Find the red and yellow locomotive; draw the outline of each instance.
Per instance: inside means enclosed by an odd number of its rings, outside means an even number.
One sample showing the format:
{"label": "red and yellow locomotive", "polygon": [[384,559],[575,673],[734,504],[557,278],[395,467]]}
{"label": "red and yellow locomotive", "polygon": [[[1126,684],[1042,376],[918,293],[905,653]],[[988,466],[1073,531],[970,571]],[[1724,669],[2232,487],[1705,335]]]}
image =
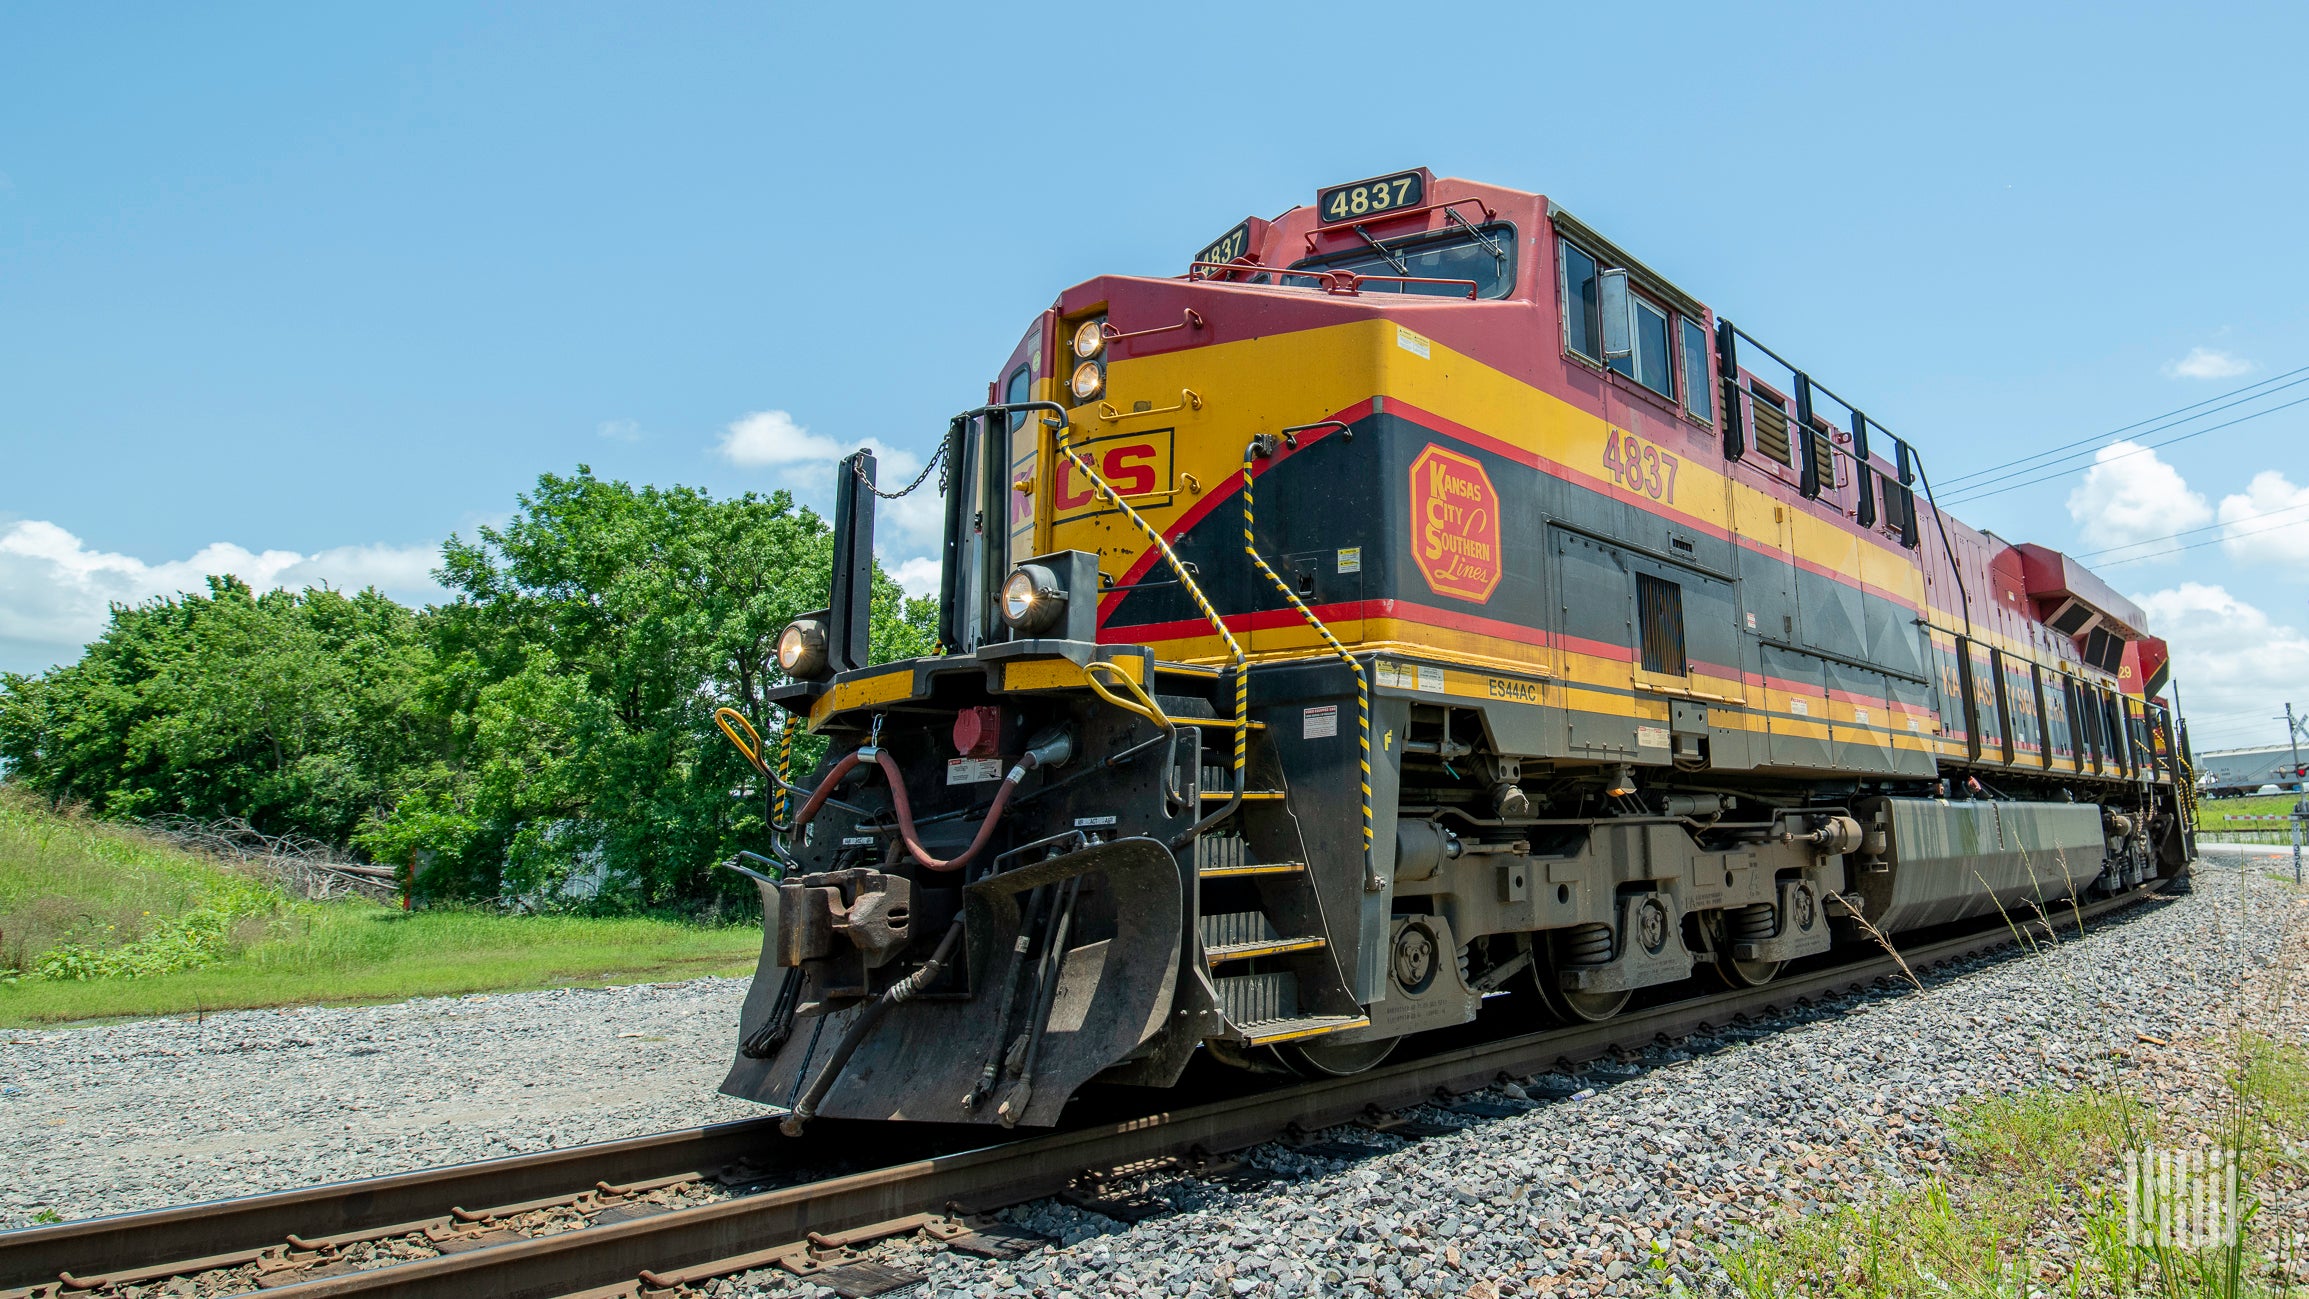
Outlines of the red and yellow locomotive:
{"label": "red and yellow locomotive", "polygon": [[1198,1050],[1233,1064],[1344,1074],[1376,1064],[1406,1035],[1465,1022],[1503,993],[1568,1019],[1609,1017],[1637,991],[1707,975],[1752,985],[1869,927],[1890,933],[2143,879],[2190,857],[2182,737],[2162,700],[2167,658],[2136,607],[2060,554],[1975,531],[1934,508],[1916,450],[1544,197],[1412,171],[1321,190],[1314,204],[1234,226],[1174,278],[1103,276],[1068,289],[1028,330],[980,406],[949,425],[940,655],[868,667],[865,640],[872,458],[844,461],[830,607],[786,630],[777,702],[831,744],[818,772],[774,773],[789,795],[761,883],[767,932],[726,1091],[810,1115],[1045,1124],[1089,1081],[1169,1086]]}

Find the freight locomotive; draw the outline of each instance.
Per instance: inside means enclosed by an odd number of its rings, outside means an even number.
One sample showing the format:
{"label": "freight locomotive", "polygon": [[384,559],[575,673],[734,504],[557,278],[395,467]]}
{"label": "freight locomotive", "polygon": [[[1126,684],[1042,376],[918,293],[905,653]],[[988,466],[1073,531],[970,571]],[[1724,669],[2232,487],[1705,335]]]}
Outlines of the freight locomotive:
{"label": "freight locomotive", "polygon": [[[945,517],[939,654],[872,665],[867,644],[875,462],[864,452],[842,461],[829,607],[784,629],[773,744],[724,714],[774,796],[772,841],[735,863],[760,886],[766,935],[724,1092],[813,1116],[1047,1126],[1086,1083],[1171,1086],[1198,1052],[1231,1066],[1342,1075],[1374,1066],[1407,1036],[1471,1021],[1488,999],[1566,1021],[1607,1019],[1641,991],[1703,977],[1748,987],[1838,945],[2134,885],[2193,856],[2185,737],[2164,701],[2168,654],[2135,605],[2061,553],[1974,530],[1935,507],[1918,450],[1546,197],[1412,171],[1321,189],[1312,204],[1235,225],[1172,278],[1102,276],[1069,288],[1031,324],[978,407],[953,418],[941,448]],[[825,738],[816,771],[787,769],[800,729]]]}

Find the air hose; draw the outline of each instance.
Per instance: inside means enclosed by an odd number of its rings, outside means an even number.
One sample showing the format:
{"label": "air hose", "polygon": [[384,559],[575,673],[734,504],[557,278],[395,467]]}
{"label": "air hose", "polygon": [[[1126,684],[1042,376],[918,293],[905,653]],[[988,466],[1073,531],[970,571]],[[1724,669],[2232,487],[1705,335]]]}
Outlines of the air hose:
{"label": "air hose", "polygon": [[890,986],[883,994],[857,1015],[808,1089],[779,1127],[788,1137],[799,1137],[821,1102],[860,1045],[890,1009],[905,1002],[936,981],[953,956],[965,929],[962,916],[957,915],[930,958],[912,973]]}
{"label": "air hose", "polygon": [[969,846],[951,859],[934,858],[921,844],[913,819],[907,789],[897,762],[884,748],[870,744],[845,755],[834,767],[795,816],[794,827],[797,832],[813,818],[831,794],[836,783],[861,762],[872,761],[882,770],[890,786],[893,809],[903,842],[914,860],[928,870],[943,872],[956,871],[973,859],[988,843],[1019,783],[1035,768],[1063,765],[1072,755],[1072,741],[1064,731],[1054,731],[1039,744],[1035,744],[1011,767]]}

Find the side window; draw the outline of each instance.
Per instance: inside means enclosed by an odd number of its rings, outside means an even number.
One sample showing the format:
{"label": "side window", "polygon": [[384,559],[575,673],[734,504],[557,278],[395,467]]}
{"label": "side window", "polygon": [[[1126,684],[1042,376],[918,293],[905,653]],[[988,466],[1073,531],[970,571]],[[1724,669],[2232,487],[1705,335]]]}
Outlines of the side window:
{"label": "side window", "polygon": [[1683,350],[1684,407],[1693,415],[1712,422],[1713,416],[1712,386],[1708,362],[1709,352],[1707,332],[1699,323],[1684,317],[1681,322]]}
{"label": "side window", "polygon": [[1562,284],[1567,349],[1599,362],[1603,355],[1599,310],[1596,260],[1570,243],[1559,241],[1562,266]]}
{"label": "side window", "polygon": [[[1007,378],[1003,399],[1005,404],[1019,404],[1031,400],[1031,382],[1029,365],[1022,364]],[[1010,413],[1008,427],[1010,431],[1015,431],[1025,423],[1028,412],[1019,411]]]}
{"label": "side window", "polygon": [[1669,323],[1667,313],[1647,300],[1632,295],[1634,308],[1633,351],[1629,356],[1613,358],[1608,363],[1610,368],[1633,379],[1663,396],[1673,397],[1669,345]]}

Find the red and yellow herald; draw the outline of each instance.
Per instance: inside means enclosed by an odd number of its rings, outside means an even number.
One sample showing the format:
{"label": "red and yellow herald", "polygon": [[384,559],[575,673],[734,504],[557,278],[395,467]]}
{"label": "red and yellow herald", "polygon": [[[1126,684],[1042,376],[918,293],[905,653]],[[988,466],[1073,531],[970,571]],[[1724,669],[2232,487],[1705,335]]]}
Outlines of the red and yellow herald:
{"label": "red and yellow herald", "polygon": [[1467,456],[1430,444],[1413,462],[1410,473],[1414,557],[1425,580],[1434,593],[1478,603],[1488,601],[1501,579],[1503,567],[1499,498],[1481,463]]}

